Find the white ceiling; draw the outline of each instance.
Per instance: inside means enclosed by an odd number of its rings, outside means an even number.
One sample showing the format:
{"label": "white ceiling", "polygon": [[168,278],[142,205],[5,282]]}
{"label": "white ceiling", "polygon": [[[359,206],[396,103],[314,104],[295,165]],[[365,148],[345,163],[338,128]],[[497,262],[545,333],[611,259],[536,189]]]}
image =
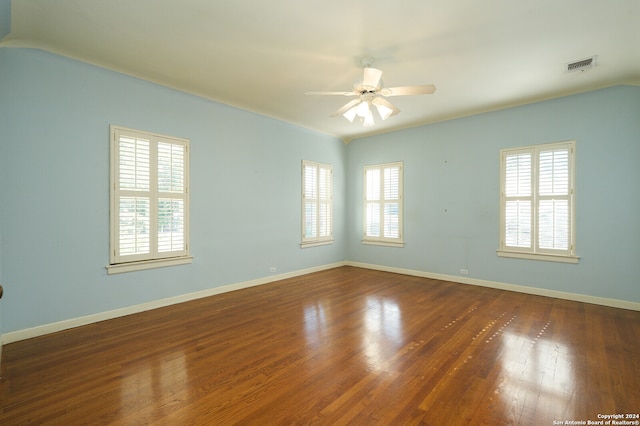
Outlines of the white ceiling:
{"label": "white ceiling", "polygon": [[[348,140],[372,134],[439,121],[618,84],[640,84],[640,0],[628,0],[308,0],[12,0],[11,32],[0,42],[0,46],[37,47],[131,75]],[[386,87],[433,83],[437,88],[436,94],[389,98],[403,112],[373,127],[363,127],[340,117],[328,117],[351,98],[336,96],[306,96],[306,91],[349,91],[362,77],[361,59],[367,55],[375,58],[374,66],[384,71],[383,80]],[[597,67],[584,72],[566,73],[566,63],[597,55]]]}

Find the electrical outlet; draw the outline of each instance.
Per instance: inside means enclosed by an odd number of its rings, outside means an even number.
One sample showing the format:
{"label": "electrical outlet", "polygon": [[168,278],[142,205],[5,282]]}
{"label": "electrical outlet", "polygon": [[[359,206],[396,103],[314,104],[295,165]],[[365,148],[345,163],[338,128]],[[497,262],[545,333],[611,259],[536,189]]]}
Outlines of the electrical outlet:
{"label": "electrical outlet", "polygon": [[276,272],[277,268],[276,270],[276,267],[270,267],[270,272],[272,273]]}
{"label": "electrical outlet", "polygon": [[464,275],[468,275],[469,274],[469,270],[467,269],[460,269],[460,274]]}

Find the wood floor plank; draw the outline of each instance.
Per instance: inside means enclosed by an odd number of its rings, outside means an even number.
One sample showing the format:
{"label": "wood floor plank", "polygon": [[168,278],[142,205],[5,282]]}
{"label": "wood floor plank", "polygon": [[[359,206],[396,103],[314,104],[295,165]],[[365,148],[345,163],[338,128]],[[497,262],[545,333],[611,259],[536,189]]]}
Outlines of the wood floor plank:
{"label": "wood floor plank", "polygon": [[597,415],[640,412],[640,312],[619,309],[351,267],[342,267],[102,322],[4,346],[0,389],[0,424],[217,424],[311,424],[344,425],[399,424],[550,425],[554,422],[598,420]]}

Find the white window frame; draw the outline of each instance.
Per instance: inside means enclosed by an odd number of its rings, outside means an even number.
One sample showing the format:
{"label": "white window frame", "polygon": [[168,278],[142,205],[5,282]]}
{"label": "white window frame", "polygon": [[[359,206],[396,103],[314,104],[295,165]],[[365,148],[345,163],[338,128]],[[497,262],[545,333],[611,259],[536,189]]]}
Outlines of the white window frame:
{"label": "white window frame", "polygon": [[[189,252],[189,140],[111,125],[110,130],[110,258],[106,273],[111,274],[191,263],[192,257]],[[145,220],[148,224],[148,250],[130,254],[121,253],[120,234],[121,230],[120,209],[120,201],[124,198],[136,198],[148,200],[148,216]],[[147,183],[134,189],[121,186],[121,170],[120,145],[127,139],[134,139],[136,146],[143,141],[140,160],[134,159],[135,167],[148,167],[148,179],[142,178]],[[182,232],[177,235],[178,240],[177,247],[171,246],[169,250],[162,250],[160,241],[159,206],[163,201],[175,202],[182,206]],[[175,149],[182,154],[181,164],[183,168],[177,189],[161,190],[159,180],[159,146],[171,158]],[[146,171],[139,175],[147,175]],[[170,246],[177,243],[169,242]],[[139,177],[136,171],[136,179]]]}
{"label": "white window frame", "polygon": [[[579,258],[576,254],[575,235],[575,141],[565,141],[560,142],[500,150],[500,230],[498,256],[505,257],[559,262],[570,263],[578,263]],[[540,242],[539,218],[540,214],[540,203],[551,200],[568,201],[568,217],[568,248],[542,248]],[[568,170],[568,192],[552,195],[540,194],[540,154],[557,150],[561,151],[568,150],[568,156],[567,164]],[[507,245],[507,235],[506,210],[508,201],[518,201],[530,206],[531,212],[530,223],[523,225],[530,230],[529,243]],[[530,159],[530,188],[526,185],[522,187],[528,189],[521,195],[507,196],[506,190],[507,178],[507,157],[519,155]]]}
{"label": "white window frame", "polygon": [[[302,226],[302,240],[300,246],[304,248],[328,244],[332,244],[334,240],[333,235],[333,170],[331,165],[306,160],[302,160],[302,218],[301,222]],[[309,228],[308,219],[315,220],[315,227]],[[328,179],[323,189],[322,182],[322,176]]]}
{"label": "white window frame", "polygon": [[[378,245],[396,247],[404,247],[403,230],[403,162],[393,162],[381,164],[365,166],[363,176],[363,244]],[[397,226],[392,227],[397,230],[397,236],[391,236],[386,232],[385,223],[389,223],[394,216],[388,215],[387,216],[385,206],[397,204]],[[390,171],[397,168],[398,174],[397,188],[392,188],[396,191],[387,191],[391,188],[385,188],[385,171]],[[369,172],[378,172],[379,181],[372,184],[378,185],[380,195],[376,197],[369,187],[367,176]],[[368,231],[372,224],[367,221],[369,216],[376,216],[379,229],[379,235],[371,235]],[[392,196],[392,192],[397,193],[397,197]],[[373,209],[369,214],[368,209]]]}

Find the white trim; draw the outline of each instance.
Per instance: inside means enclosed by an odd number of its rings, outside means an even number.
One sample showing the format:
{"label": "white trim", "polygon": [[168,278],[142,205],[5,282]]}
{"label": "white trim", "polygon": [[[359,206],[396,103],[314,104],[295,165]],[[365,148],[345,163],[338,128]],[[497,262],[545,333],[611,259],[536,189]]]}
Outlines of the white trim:
{"label": "white trim", "polygon": [[345,266],[346,262],[338,262],[290,272],[222,286],[196,292],[175,296],[117,309],[42,325],[31,328],[19,330],[3,334],[0,337],[5,344],[40,336],[73,328],[98,322],[155,309],[193,300],[242,289],[252,287],[307,274],[335,268]]}
{"label": "white trim", "polygon": [[382,246],[397,247],[401,248],[404,247],[404,241],[395,241],[383,240],[367,239],[363,239],[361,244],[371,245]]}
{"label": "white trim", "polygon": [[[109,269],[120,264],[137,264],[142,261],[153,261],[166,258],[178,258],[189,257],[189,220],[190,210],[189,205],[190,143],[189,139],[163,135],[159,133],[131,129],[111,124],[110,129],[110,224]],[[147,217],[149,230],[148,235],[149,239],[147,251],[133,254],[121,254],[120,249],[120,200],[124,197],[146,199],[148,213]],[[123,137],[135,139],[136,149],[138,141],[144,141],[147,146],[147,153],[143,156],[148,162],[148,174],[146,187],[126,188],[121,187],[120,165],[122,156],[121,145]],[[163,199],[182,201],[184,210],[182,222],[183,230],[183,242],[182,247],[178,248],[172,246],[170,251],[161,251],[159,247],[159,202]],[[164,144],[181,147],[183,154],[182,160],[183,172],[183,185],[181,191],[162,190],[158,180],[159,174],[159,148]],[[116,272],[118,273],[130,270],[149,269],[153,267],[169,266],[171,262],[165,264],[149,262],[146,267],[122,268]]]}
{"label": "white trim", "polygon": [[[578,263],[579,258],[576,254],[576,222],[575,218],[576,206],[576,185],[575,180],[576,170],[576,140],[567,140],[563,141],[513,148],[500,149],[500,216],[499,220],[500,228],[500,245],[498,251],[498,256],[571,263]],[[564,199],[568,202],[569,214],[569,238],[567,249],[541,248],[539,239],[540,203],[543,199],[550,200],[554,198]],[[540,193],[539,175],[541,170],[540,161],[541,152],[545,152],[566,149],[568,153],[568,193],[563,195],[548,196]],[[506,246],[506,208],[507,198],[513,201],[524,201],[530,203],[531,215],[529,226],[531,234],[530,246]],[[506,192],[506,157],[522,154],[530,156],[531,164],[530,195],[511,196],[507,197]],[[516,255],[515,252],[533,255],[533,257]],[[559,260],[562,256],[566,260]]]}
{"label": "white trim", "polygon": [[557,255],[534,253],[523,252],[519,252],[503,250],[496,250],[497,255],[500,257],[525,259],[567,263],[575,264],[579,263],[580,257],[571,255]]}
{"label": "white trim", "polygon": [[66,320],[11,332],[0,335],[0,339],[5,344],[40,336],[98,322],[189,301],[224,293],[269,283],[280,280],[344,266],[350,266],[447,281],[536,295],[594,304],[629,310],[640,311],[640,302],[634,302],[538,288],[463,277],[432,273],[421,271],[349,261],[342,261],[334,263],[251,280],[158,300],[81,317]]}
{"label": "white trim", "polygon": [[635,302],[617,299],[612,299],[594,296],[526,286],[463,277],[432,273],[401,268],[347,261],[345,265],[350,266],[382,271],[446,281],[492,288],[534,295],[549,297],[618,308],[631,310],[640,311],[640,302]]}
{"label": "white trim", "polygon": [[[402,247],[404,246],[404,180],[404,161],[393,162],[371,165],[365,165],[363,169],[363,204],[362,219],[363,217],[362,242],[366,244],[385,246]],[[398,204],[398,238],[385,236],[384,234],[384,206],[389,203]],[[386,169],[399,169],[398,184],[398,199],[385,199],[384,173]],[[379,220],[380,225],[379,236],[367,236],[367,216],[368,204],[379,204]],[[368,200],[368,188],[367,173],[372,170],[379,171],[380,175],[379,185],[380,189],[379,199]]]}
{"label": "white trim", "polygon": [[[301,192],[301,248],[312,247],[318,245],[328,244],[334,242],[333,233],[333,165],[306,160],[302,160],[301,175],[302,173]],[[315,235],[306,238],[306,207],[307,203],[314,203],[316,211],[316,230]],[[307,177],[306,173],[307,167],[311,167],[315,169],[313,177],[315,181],[315,196],[311,197],[306,193],[307,187]],[[329,175],[327,193],[328,191],[328,198],[321,198],[321,175],[323,170],[327,171]],[[329,235],[321,235],[321,231],[326,225],[327,220],[322,221],[322,207],[329,207]]]}
{"label": "white trim", "polygon": [[329,240],[327,240],[312,242],[306,242],[300,243],[300,248],[307,248],[319,246],[328,245],[335,243],[333,239]]}
{"label": "white trim", "polygon": [[187,264],[191,264],[193,260],[193,256],[183,256],[174,258],[155,259],[109,265],[106,266],[107,271],[107,275],[150,269]]}

